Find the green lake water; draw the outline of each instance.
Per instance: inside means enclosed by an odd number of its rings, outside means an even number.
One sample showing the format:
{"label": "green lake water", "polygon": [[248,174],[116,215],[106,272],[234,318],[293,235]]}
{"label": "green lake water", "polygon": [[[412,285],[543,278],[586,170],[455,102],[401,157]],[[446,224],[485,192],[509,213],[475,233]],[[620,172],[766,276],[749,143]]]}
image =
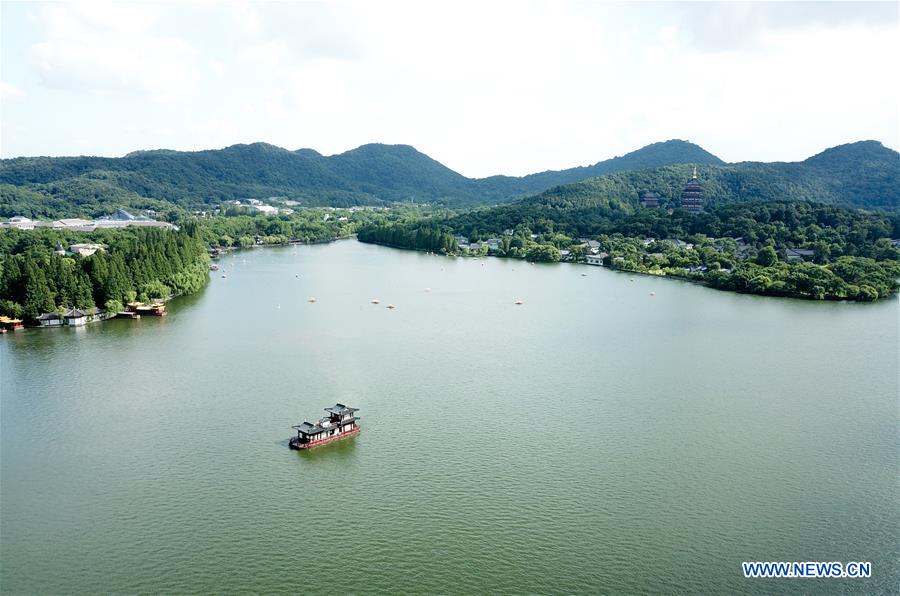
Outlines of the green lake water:
{"label": "green lake water", "polygon": [[[680,593],[893,592],[900,586],[900,410],[898,403],[898,300],[870,304],[820,303],[729,294],[696,285],[575,265],[534,265],[503,259],[455,259],[343,241],[328,245],[249,250],[226,257],[204,293],[171,302],[169,317],[95,324],[79,329],[29,330],[0,336],[0,589],[4,594],[184,592]],[[742,578],[741,561],[872,561],[874,578],[866,580],[752,580]],[[360,408],[361,435],[311,452],[289,451],[291,427],[337,401]]]}

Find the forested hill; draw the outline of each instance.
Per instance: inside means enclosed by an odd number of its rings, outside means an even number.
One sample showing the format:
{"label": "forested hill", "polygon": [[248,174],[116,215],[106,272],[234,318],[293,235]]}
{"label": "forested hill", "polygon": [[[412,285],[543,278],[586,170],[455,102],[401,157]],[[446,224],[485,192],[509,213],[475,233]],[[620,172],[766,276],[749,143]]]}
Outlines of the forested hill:
{"label": "forested hill", "polygon": [[496,176],[475,181],[479,187],[485,190],[486,194],[497,194],[490,189],[495,186],[505,194],[535,194],[552,187],[567,184],[613,172],[637,170],[677,164],[712,165],[725,165],[724,161],[695,144],[680,140],[672,140],[652,144],[625,155],[602,161],[590,166],[580,167],[557,171],[547,171],[520,177]]}
{"label": "forested hill", "polygon": [[469,179],[407,145],[368,144],[338,155],[326,157],[311,149],[291,151],[262,143],[232,146],[224,149],[192,152],[162,150],[134,152],[122,158],[82,157],[33,157],[0,160],[0,216],[22,215],[37,216],[94,215],[123,206],[158,208],[166,201],[187,208],[198,208],[224,200],[283,196],[311,205],[341,206],[413,201],[459,206],[493,204],[611,171],[685,163],[723,163],[717,157],[688,142],[675,140],[656,144],[589,166],[520,177],[497,176],[483,179]]}
{"label": "forested hill", "polygon": [[725,163],[695,144],[671,139],[589,166],[517,177],[497,176],[481,179],[468,179],[408,145],[369,144],[338,155],[324,156],[311,149],[292,151],[261,143],[233,146],[219,150],[184,152],[164,150],[135,152],[122,158],[80,157],[35,157],[0,160],[0,216],[24,215],[34,217],[95,216],[123,207],[164,209],[173,205],[194,210],[230,199],[285,197],[309,205],[345,206],[414,201],[465,207],[497,204],[575,182],[575,188],[555,189],[534,200],[541,201],[556,194],[567,196],[577,195],[634,204],[641,190],[654,190],[666,198],[676,198],[693,164],[701,166],[701,177],[711,203],[738,200],[805,200],[849,206],[895,208],[900,200],[900,155],[873,140],[831,148],[800,163]]}
{"label": "forested hill", "polygon": [[[900,203],[900,154],[873,141],[866,141],[833,148],[799,163],[769,163],[751,162],[699,168],[699,178],[704,190],[704,204],[708,210],[723,204],[759,201],[808,201],[849,207],[878,208],[895,211]],[[532,227],[541,219],[569,229],[592,231],[596,223],[619,220],[642,210],[639,198],[641,191],[652,191],[660,195],[663,207],[678,208],[681,190],[692,175],[691,165],[673,165],[663,167],[613,173],[550,189],[539,194],[499,206],[478,210],[460,218],[479,223],[479,229],[501,230],[522,224]]]}

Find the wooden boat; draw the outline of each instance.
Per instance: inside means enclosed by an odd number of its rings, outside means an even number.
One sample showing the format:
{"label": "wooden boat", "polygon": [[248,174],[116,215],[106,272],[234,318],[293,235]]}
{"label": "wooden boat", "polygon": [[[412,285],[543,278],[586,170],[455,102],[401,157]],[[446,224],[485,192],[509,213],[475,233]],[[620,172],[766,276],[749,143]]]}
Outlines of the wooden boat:
{"label": "wooden boat", "polygon": [[340,403],[324,409],[329,414],[314,422],[305,421],[301,424],[292,427],[297,431],[297,435],[289,440],[290,449],[302,450],[320,446],[358,434],[360,430],[358,423],[359,419],[354,413],[359,410]]}
{"label": "wooden boat", "polygon": [[155,302],[151,304],[144,304],[140,302],[132,302],[127,305],[126,311],[139,314],[140,315],[163,316],[167,315],[166,307],[164,303],[160,302]]}

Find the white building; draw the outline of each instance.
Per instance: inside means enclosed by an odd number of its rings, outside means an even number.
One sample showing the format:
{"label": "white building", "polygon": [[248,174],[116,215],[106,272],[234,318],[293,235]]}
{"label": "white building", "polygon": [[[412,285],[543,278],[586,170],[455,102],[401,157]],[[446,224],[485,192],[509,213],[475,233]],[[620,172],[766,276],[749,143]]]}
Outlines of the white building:
{"label": "white building", "polygon": [[252,207],[257,211],[255,212],[261,213],[265,215],[277,215],[279,210],[275,207],[268,205],[256,204]]}
{"label": "white building", "polygon": [[26,230],[34,229],[34,221],[27,217],[23,216],[15,216],[10,218],[8,223],[9,227],[14,228]]}
{"label": "white building", "polygon": [[90,256],[99,250],[100,251],[104,251],[103,245],[97,244],[80,243],[71,245],[70,244],[69,251],[82,257]]}

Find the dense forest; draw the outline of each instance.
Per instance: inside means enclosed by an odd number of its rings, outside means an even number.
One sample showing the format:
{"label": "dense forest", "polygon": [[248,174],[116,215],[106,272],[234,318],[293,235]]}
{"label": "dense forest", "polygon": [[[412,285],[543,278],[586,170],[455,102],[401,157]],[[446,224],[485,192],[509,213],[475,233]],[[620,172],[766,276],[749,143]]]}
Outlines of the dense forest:
{"label": "dense forest", "polygon": [[[56,312],[73,307],[84,309],[104,308],[111,311],[121,311],[123,304],[137,299],[143,301],[196,292],[208,281],[208,258],[205,246],[198,236],[199,228],[196,222],[187,222],[179,232],[155,228],[130,228],[82,233],[75,233],[50,229],[30,230],[0,229],[0,314],[31,320],[46,312]],[[65,250],[73,243],[90,243],[103,245],[103,249],[83,258]]]}
{"label": "dense forest", "polygon": [[162,213],[175,208],[188,210],[205,209],[230,199],[287,198],[304,206],[337,206],[427,203],[458,208],[497,204],[588,178],[587,190],[630,205],[642,190],[653,190],[671,200],[677,197],[689,173],[689,164],[699,164],[710,202],[741,200],[807,200],[840,205],[894,208],[900,199],[900,160],[897,153],[872,140],[840,146],[798,163],[751,163],[727,164],[694,144],[675,140],[648,146],[628,154],[583,167],[544,172],[522,177],[498,176],[470,180],[409,146],[371,144],[335,156],[323,156],[310,149],[291,151],[260,143],[199,152],[141,151],[119,158],[81,157],[32,157],[0,160],[0,216],[20,215],[49,218],[103,215],[121,207],[155,210]]}
{"label": "dense forest", "polygon": [[[900,237],[900,214],[862,211],[808,202],[777,201],[723,204],[695,217],[681,210],[639,209],[620,202],[594,199],[592,210],[578,200],[561,200],[557,205],[544,196],[537,202],[527,200],[513,205],[424,221],[402,221],[364,226],[358,234],[360,241],[452,254],[468,254],[474,245],[460,246],[453,234],[463,235],[468,243],[492,240],[494,255],[540,261],[579,260],[587,254],[584,238],[596,239],[605,265],[616,269],[694,279],[720,288],[744,292],[821,299],[871,300],[895,294],[900,273],[900,251],[889,239]],[[802,249],[810,262],[802,262],[791,249]],[[479,244],[477,254],[488,254],[488,245]]]}

